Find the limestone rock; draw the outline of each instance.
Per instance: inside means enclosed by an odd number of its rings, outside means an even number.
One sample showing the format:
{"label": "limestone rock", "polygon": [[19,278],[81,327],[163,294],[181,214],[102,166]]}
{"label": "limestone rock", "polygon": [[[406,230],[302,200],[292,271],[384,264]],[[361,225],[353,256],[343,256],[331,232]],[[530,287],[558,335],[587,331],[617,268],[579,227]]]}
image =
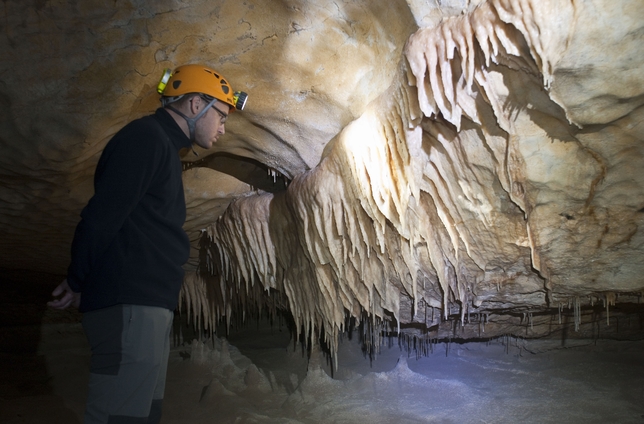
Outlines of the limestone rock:
{"label": "limestone rock", "polygon": [[[0,249],[0,267],[44,270],[64,274],[69,260],[69,247],[80,210],[92,194],[92,179],[95,166],[106,141],[128,121],[152,112],[159,104],[156,85],[164,69],[187,63],[207,63],[229,79],[234,89],[251,93],[246,110],[229,121],[226,135],[212,151],[186,154],[185,162],[203,161],[208,156],[226,156],[236,163],[272,168],[289,179],[315,166],[327,142],[355,117],[391,82],[406,38],[417,27],[405,1],[374,4],[363,2],[340,4],[330,1],[314,2],[232,1],[216,2],[193,0],[186,2],[128,0],[109,3],[94,0],[79,2],[68,0],[53,2],[8,0],[0,12],[2,25],[0,71],[0,150],[0,227],[5,236]],[[204,227],[187,228],[190,233]]]}
{"label": "limestone rock", "polygon": [[[437,27],[419,29],[407,42],[398,77],[391,86],[333,140],[319,166],[292,181],[285,195],[238,199],[208,231],[224,279],[256,302],[260,297],[256,286],[286,294],[289,306],[302,330],[321,329],[332,347],[349,316],[387,322],[391,331],[399,332],[401,323],[414,333],[419,324],[425,338],[433,327],[439,337],[454,333],[451,322],[461,327],[460,337],[477,337],[490,315],[495,315],[492,334],[502,334],[528,325],[532,336],[547,333],[556,309],[571,309],[576,330],[594,307],[602,302],[607,316],[618,292],[625,303],[638,302],[643,290],[641,257],[644,181],[636,170],[642,165],[642,95],[641,54],[642,14],[635,3],[622,3],[618,10],[600,2],[576,2],[557,6],[557,19],[553,19],[552,3],[525,1],[484,2],[468,13],[443,20]],[[588,52],[610,50],[612,55],[600,59]],[[620,13],[631,14],[613,31]],[[617,200],[628,186],[628,199]],[[286,242],[281,234],[293,228]]]}
{"label": "limestone rock", "polygon": [[331,346],[352,317],[362,324],[366,344],[377,344],[381,329],[423,337],[470,337],[521,332],[533,336],[550,333],[571,316],[580,335],[595,334],[616,304],[625,313],[635,311],[644,288],[642,257],[644,209],[644,111],[643,43],[644,11],[637,1],[576,0],[564,3],[537,0],[344,2],[318,1],[188,1],[184,2],[125,0],[108,5],[94,0],[49,2],[7,0],[1,12],[0,155],[0,267],[64,273],[77,214],[92,194],[92,175],[103,145],[127,121],[151,112],[159,105],[155,87],[164,68],[186,63],[207,63],[227,77],[234,89],[250,93],[247,109],[230,117],[227,133],[213,149],[183,156],[188,216],[186,227],[194,246],[183,297],[189,311],[209,326],[219,318],[259,305],[290,310],[301,333],[322,332]]}

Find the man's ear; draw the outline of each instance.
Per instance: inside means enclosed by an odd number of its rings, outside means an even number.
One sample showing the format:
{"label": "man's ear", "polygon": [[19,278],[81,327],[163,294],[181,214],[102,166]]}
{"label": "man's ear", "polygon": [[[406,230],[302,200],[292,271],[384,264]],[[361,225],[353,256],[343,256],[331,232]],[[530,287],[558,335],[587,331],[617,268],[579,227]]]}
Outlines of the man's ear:
{"label": "man's ear", "polygon": [[195,115],[199,113],[204,106],[202,100],[202,98],[198,95],[193,95],[189,101],[189,104],[190,112]]}

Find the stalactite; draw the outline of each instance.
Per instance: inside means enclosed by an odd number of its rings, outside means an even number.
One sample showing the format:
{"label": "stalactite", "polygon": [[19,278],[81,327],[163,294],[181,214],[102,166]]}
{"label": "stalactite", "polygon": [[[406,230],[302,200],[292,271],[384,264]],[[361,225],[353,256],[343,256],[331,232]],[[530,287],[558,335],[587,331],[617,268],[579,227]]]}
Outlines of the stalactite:
{"label": "stalactite", "polygon": [[[334,353],[348,313],[368,324],[365,339],[372,348],[378,338],[376,329],[389,319],[386,310],[394,317],[397,334],[401,334],[400,293],[411,298],[412,320],[428,285],[434,288],[443,321],[448,319],[452,306],[460,306],[461,330],[470,319],[471,292],[486,268],[466,222],[476,218],[482,231],[491,226],[489,201],[475,194],[483,191],[474,170],[455,167],[454,163],[465,163],[470,152],[460,143],[479,142],[459,133],[465,118],[480,125],[486,118],[478,113],[482,106],[491,107],[498,126],[511,135],[513,125],[496,93],[488,68],[503,59],[505,65],[543,76],[546,87],[551,80],[553,39],[541,40],[549,25],[541,6],[524,0],[498,1],[483,3],[470,14],[445,20],[438,28],[420,30],[410,38],[404,52],[400,78],[337,136],[333,147],[314,170],[292,179],[285,194],[276,195],[266,193],[233,201],[221,218],[205,230],[206,250],[205,269],[219,282],[212,312],[196,299],[209,293],[188,288],[184,292],[191,312],[208,314],[209,322],[253,305],[262,304],[271,293],[283,293],[281,305],[291,312],[296,322],[297,336],[321,336]],[[539,246],[529,227],[529,209],[513,188],[521,183],[510,135],[495,148],[484,146],[480,151],[499,167],[498,183],[526,214],[526,233],[535,269],[548,274],[538,255]],[[431,270],[419,268],[417,254],[420,245],[427,255]],[[568,19],[575,1],[561,7]],[[267,174],[275,180],[280,173],[270,167]],[[483,332],[489,317],[484,313]]]}
{"label": "stalactite", "polygon": [[612,292],[606,292],[605,295],[604,303],[606,311],[606,323],[608,327],[610,324],[610,306],[615,306],[616,294]]}

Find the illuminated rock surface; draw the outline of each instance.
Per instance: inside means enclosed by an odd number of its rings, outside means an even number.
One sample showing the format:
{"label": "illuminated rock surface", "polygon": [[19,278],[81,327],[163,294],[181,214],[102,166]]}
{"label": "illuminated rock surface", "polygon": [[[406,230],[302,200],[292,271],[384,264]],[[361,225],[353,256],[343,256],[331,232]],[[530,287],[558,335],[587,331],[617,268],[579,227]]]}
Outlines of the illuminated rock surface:
{"label": "illuminated rock surface", "polygon": [[186,228],[195,246],[183,295],[189,314],[201,317],[204,325],[266,308],[290,311],[301,335],[321,334],[334,352],[340,332],[360,324],[367,346],[379,344],[380,330],[413,338],[426,350],[432,338],[474,338],[513,334],[528,337],[565,333],[572,337],[642,337],[640,298],[644,292],[642,252],[644,215],[644,75],[644,10],[637,1],[573,1],[563,4],[538,1],[257,2],[146,2],[130,0],[107,5],[97,1],[73,2],[7,1],[0,15],[2,24],[0,74],[0,230],[0,267],[64,274],[68,261],[69,244],[80,210],[90,196],[93,170],[104,144],[125,122],[152,111],[158,105],[155,85],[164,68],[188,62],[205,62],[226,75],[236,89],[251,93],[247,110],[231,117],[226,134],[212,151],[184,154],[188,217]]}
{"label": "illuminated rock surface", "polygon": [[617,303],[638,304],[643,292],[642,231],[644,196],[642,121],[644,82],[641,66],[643,12],[633,3],[620,3],[621,9],[599,2],[572,2],[558,6],[555,20],[550,3],[523,1],[484,2],[468,13],[445,19],[435,27],[421,29],[411,36],[392,84],[330,142],[317,168],[294,178],[285,194],[267,194],[236,200],[215,224],[208,228],[209,246],[205,265],[214,277],[194,284],[227,284],[215,306],[213,317],[229,316],[241,299],[242,309],[267,300],[261,294],[271,289],[284,296],[270,295],[292,312],[300,331],[320,330],[333,351],[337,335],[345,329],[348,316],[373,322],[366,336],[376,338],[379,328],[412,333],[426,342],[430,337],[479,337],[509,333],[537,336],[562,330],[562,311],[572,314],[576,334],[583,337],[603,331],[610,325],[610,309]]}
{"label": "illuminated rock surface", "polygon": [[[93,170],[105,143],[125,122],[153,111],[159,102],[154,88],[164,68],[190,62],[208,63],[251,96],[246,110],[230,118],[226,134],[212,151],[184,154],[189,233],[194,248],[183,295],[185,313],[209,328],[220,318],[236,322],[261,310],[290,312],[301,336],[321,335],[338,367],[333,381],[314,367],[307,374],[302,353],[290,346],[285,360],[296,368],[272,378],[259,353],[251,362],[231,348],[227,357],[219,340],[213,351],[188,345],[175,348],[168,396],[182,406],[168,409],[168,422],[184,422],[185,405],[200,404],[190,411],[192,422],[209,422],[216,413],[232,422],[353,422],[371,413],[372,422],[439,420],[465,422],[642,422],[641,344],[630,344],[623,363],[609,357],[614,345],[587,344],[583,339],[642,339],[644,184],[644,9],[637,0],[511,1],[229,1],[64,1],[7,0],[0,11],[0,268],[62,275],[66,271],[70,241],[81,209],[91,195]],[[73,422],[82,409],[83,366],[88,354],[77,326],[44,327],[40,350],[16,344],[16,352],[34,351],[34,362],[13,370],[14,350],[3,352],[4,375],[39,378],[40,392],[22,404],[9,377],[3,387],[1,422],[19,422],[34,402],[49,402],[59,422]],[[580,357],[558,352],[551,369],[534,366],[519,353],[555,344],[568,347],[574,338],[586,345]],[[361,353],[358,341],[373,352],[384,343],[381,363],[392,365],[358,377],[342,365]],[[455,347],[454,362],[434,358],[455,339],[496,338],[491,352]],[[386,344],[407,346],[411,355],[435,357],[425,365],[394,366]],[[21,337],[20,319],[0,332],[4,345]],[[9,302],[1,309],[12,318],[24,313]],[[354,333],[352,344],[337,341],[346,329]],[[545,336],[545,345],[523,340]],[[72,345],[58,347],[56,334]],[[457,370],[480,376],[480,384]],[[473,350],[484,362],[467,359]],[[18,290],[22,283],[2,281]],[[502,344],[511,340],[514,353]],[[214,411],[212,403],[228,405]]]}

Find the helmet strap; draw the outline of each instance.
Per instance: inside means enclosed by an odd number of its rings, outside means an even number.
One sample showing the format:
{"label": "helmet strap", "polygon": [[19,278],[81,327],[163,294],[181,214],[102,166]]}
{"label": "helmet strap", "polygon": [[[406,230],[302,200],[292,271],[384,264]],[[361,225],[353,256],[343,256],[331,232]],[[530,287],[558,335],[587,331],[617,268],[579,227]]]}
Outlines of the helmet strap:
{"label": "helmet strap", "polygon": [[181,116],[186,122],[188,126],[189,132],[189,137],[191,142],[195,142],[195,134],[196,122],[207,112],[210,107],[212,107],[217,100],[216,98],[209,102],[206,107],[194,117],[190,118],[180,111],[175,108],[171,105],[167,105],[166,107]]}

